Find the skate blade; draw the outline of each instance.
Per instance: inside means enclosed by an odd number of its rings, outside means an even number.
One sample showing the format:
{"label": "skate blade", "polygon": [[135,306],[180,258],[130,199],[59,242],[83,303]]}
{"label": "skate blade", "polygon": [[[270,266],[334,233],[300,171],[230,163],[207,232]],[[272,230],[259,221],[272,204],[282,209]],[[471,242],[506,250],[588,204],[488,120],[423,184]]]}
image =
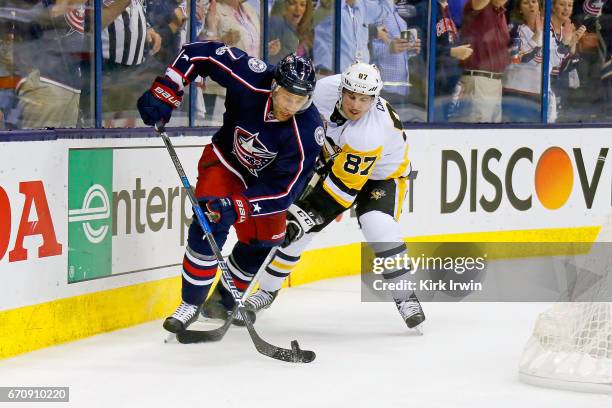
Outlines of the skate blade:
{"label": "skate blade", "polygon": [[174,343],[178,344],[178,341],[175,333],[169,333],[165,339],[164,340],[164,344],[170,344]]}
{"label": "skate blade", "polygon": [[410,329],[409,330],[417,335],[422,336],[424,335],[423,327],[424,323],[422,323]]}

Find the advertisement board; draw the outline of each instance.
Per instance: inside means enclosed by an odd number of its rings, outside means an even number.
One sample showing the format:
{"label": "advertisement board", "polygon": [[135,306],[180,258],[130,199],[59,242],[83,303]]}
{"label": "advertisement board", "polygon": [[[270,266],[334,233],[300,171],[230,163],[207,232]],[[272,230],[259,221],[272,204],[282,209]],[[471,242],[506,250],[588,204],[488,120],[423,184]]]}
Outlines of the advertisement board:
{"label": "advertisement board", "polygon": [[[4,319],[5,334],[0,333],[0,355],[10,355],[30,349],[160,317],[173,307],[179,296],[181,262],[192,211],[167,152],[158,138],[144,138],[64,139],[45,141],[0,143],[2,166],[0,173],[0,319]],[[513,129],[407,130],[413,170],[400,222],[406,239],[416,241],[612,241],[612,237],[602,235],[601,231],[610,231],[612,207],[612,163],[609,129]],[[325,229],[313,243],[292,283],[296,284],[359,271],[359,265],[353,265],[362,237],[352,210]],[[192,185],[196,183],[196,166],[204,144],[209,143],[209,137],[188,136],[172,139]],[[25,328],[21,337],[15,334],[25,323],[54,328],[29,346],[22,340],[33,338]],[[58,337],[55,325],[64,324],[67,315],[57,312],[60,303],[78,329]],[[118,312],[126,301],[140,297],[140,304],[128,313]],[[85,325],[82,313],[104,324],[93,327]],[[236,239],[232,235],[223,251],[227,255]]]}

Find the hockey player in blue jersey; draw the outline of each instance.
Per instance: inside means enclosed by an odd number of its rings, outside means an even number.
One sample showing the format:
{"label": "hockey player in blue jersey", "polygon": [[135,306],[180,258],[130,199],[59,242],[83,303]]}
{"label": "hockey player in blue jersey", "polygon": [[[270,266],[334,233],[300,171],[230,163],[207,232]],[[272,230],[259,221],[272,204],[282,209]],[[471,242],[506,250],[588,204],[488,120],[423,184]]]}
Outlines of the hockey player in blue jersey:
{"label": "hockey player in blue jersey", "polygon": [[[228,261],[228,266],[237,288],[244,291],[273,246],[283,243],[286,226],[286,210],[295,200],[312,173],[324,139],[324,132],[319,113],[311,101],[315,85],[314,67],[309,59],[290,54],[275,67],[219,42],[207,41],[186,44],[175,59],[168,67],[163,77],[157,77],[150,89],[144,93],[138,101],[138,109],[145,124],[153,125],[161,121],[168,122],[174,109],[180,105],[184,87],[199,77],[209,77],[227,89],[225,114],[223,124],[205,148],[198,164],[198,177],[195,193],[210,221],[214,236],[219,247],[224,246],[231,225],[235,228],[239,242],[234,247]],[[182,264],[182,302],[172,316],[165,319],[164,328],[173,333],[183,330],[196,319],[216,275],[217,261],[195,217],[189,229],[188,242]],[[214,305],[222,308],[225,314],[233,308],[233,298],[223,285],[219,284]]]}

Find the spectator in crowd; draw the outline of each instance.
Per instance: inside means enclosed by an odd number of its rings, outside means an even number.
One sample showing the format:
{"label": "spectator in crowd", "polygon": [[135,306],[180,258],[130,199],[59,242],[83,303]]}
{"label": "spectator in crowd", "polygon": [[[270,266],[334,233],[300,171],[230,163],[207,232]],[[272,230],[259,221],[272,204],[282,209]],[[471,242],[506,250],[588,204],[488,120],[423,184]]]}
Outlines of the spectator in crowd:
{"label": "spectator in crowd", "polygon": [[313,0],[313,6],[314,10],[313,15],[313,20],[314,26],[318,25],[321,21],[325,19],[332,13],[332,9],[334,5],[334,0]]}
{"label": "spectator in crowd", "polygon": [[612,34],[612,26],[611,15],[605,15],[612,10],[610,1],[602,0],[575,0],[573,5],[572,20],[577,27],[581,25],[586,26],[586,31],[578,43],[576,49],[579,60],[576,69],[580,82],[580,88],[570,89],[566,105],[571,107],[568,115],[566,115],[565,120],[609,120],[609,108],[606,112],[606,98],[608,89],[606,82],[602,82],[602,70],[607,58],[607,40]]}
{"label": "spectator in crowd", "polygon": [[462,61],[461,65],[464,69],[460,82],[466,107],[465,114],[460,120],[467,122],[487,122],[492,123],[501,122],[502,118],[501,106],[502,98],[502,80],[503,73],[510,62],[509,47],[510,39],[504,6],[508,0],[469,0],[465,6],[461,33],[463,41],[471,45],[473,52],[470,57]]}
{"label": "spectator in crowd", "polygon": [[21,78],[16,73],[14,61],[14,49],[16,22],[11,18],[16,9],[9,4],[5,8],[0,13],[0,129],[11,129],[16,127],[18,119],[17,101],[15,90]]}
{"label": "spectator in crowd", "polygon": [[456,114],[458,109],[460,88],[458,90],[458,85],[462,70],[458,62],[468,58],[472,55],[473,51],[470,44],[461,44],[459,40],[459,33],[452,17],[449,11],[449,6],[447,0],[437,0],[436,43],[436,76],[434,84],[434,92],[436,100],[435,121],[446,121],[450,120],[452,116]]}
{"label": "spectator in crowd", "polygon": [[[370,63],[368,44],[370,37],[388,40],[381,24],[384,17],[383,8],[378,1],[366,0],[337,0],[342,2],[340,13],[341,28],[340,49],[340,71],[344,70],[355,61]],[[315,28],[314,53],[314,62],[319,75],[330,75],[334,73],[333,59],[334,49],[334,16],[328,13]]]}
{"label": "spectator in crowd", "polygon": [[311,56],[314,30],[313,23],[313,7],[312,0],[277,0],[274,4],[270,14],[269,37],[271,40],[268,46],[269,52],[269,59],[271,63],[276,64],[285,56],[291,53],[295,53],[300,56]]}
{"label": "spectator in crowd", "polygon": [[[145,61],[147,56],[156,54],[161,48],[161,38],[154,28],[150,27],[147,21],[144,0],[104,0],[102,10],[102,110],[105,117],[104,127],[112,127],[117,124],[116,120],[123,118],[127,119],[122,125],[128,127],[134,127],[136,116],[132,114],[136,106],[136,101],[141,91],[140,83]],[[93,62],[93,52],[90,48],[91,58],[83,63],[84,78],[81,99],[83,122],[83,126],[92,126],[93,110],[93,92],[91,79]],[[85,21],[86,32],[92,37],[94,26],[93,22],[94,0],[88,0],[88,10]],[[87,38],[85,43],[89,46],[92,38]]]}
{"label": "spectator in crowd", "polygon": [[[539,122],[541,113],[541,73],[543,57],[543,6],[539,0],[520,0],[515,3],[510,16],[511,22],[509,26],[511,41],[511,63],[506,69],[503,80],[503,122]],[[554,95],[549,92],[549,103],[548,120],[553,123],[556,119],[556,106]],[[551,66],[557,64],[556,57],[556,52],[551,52]],[[552,49],[555,45],[554,38],[550,32],[550,43]]]}
{"label": "spectator in crowd", "polygon": [[[155,68],[149,68],[157,73],[161,68],[167,64],[167,61],[177,54],[182,45],[181,31],[186,25],[188,18],[187,0],[148,0],[146,4],[146,16],[147,22],[161,38],[161,44],[163,44],[158,53],[155,54],[153,59],[159,61]],[[154,75],[149,79],[153,80],[156,75]],[[147,63],[151,62],[148,59]]]}
{"label": "spectator in crowd", "polygon": [[[240,48],[253,57],[261,57],[260,21],[254,8],[248,3],[241,0],[211,0],[206,14],[205,29],[201,35],[201,39],[221,41],[230,46]],[[207,77],[205,82],[204,101],[207,121],[220,122],[225,100],[225,89]]]}
{"label": "spectator in crowd", "polygon": [[83,41],[83,6],[73,1],[65,0],[24,0],[14,9],[15,37],[13,52],[15,68],[18,75],[22,77],[16,88],[20,115],[18,128],[76,127],[79,107],[80,79],[79,57]]}
{"label": "spectator in crowd", "polygon": [[601,40],[599,43],[599,49],[602,60],[601,78],[607,85],[609,92],[612,87],[612,1],[607,0],[602,2],[601,3],[601,7],[597,13],[597,32]]}
{"label": "spectator in crowd", "polygon": [[257,57],[261,56],[260,41],[260,22],[255,10],[250,4],[240,0],[218,0],[216,10],[216,37],[228,45],[242,49],[250,55]]}
{"label": "spectator in crowd", "polygon": [[[371,45],[372,53],[371,63],[376,64],[379,68],[384,85],[381,95],[397,108],[407,102],[407,97],[410,92],[409,59],[420,53],[421,47],[421,39],[417,37],[417,29],[409,31],[406,22],[401,16],[396,8],[387,4],[381,24],[386,31],[388,38],[373,40]],[[394,3],[397,5],[398,0]]]}
{"label": "spectator in crowd", "polygon": [[597,27],[596,31],[600,40],[598,43],[598,48],[601,61],[601,72],[600,76],[604,90],[603,114],[605,115],[604,120],[609,122],[611,120],[609,115],[612,114],[612,1],[608,0],[602,2],[601,8],[597,14]]}
{"label": "spectator in crowd", "polygon": [[[146,17],[147,23],[161,38],[161,47],[158,53],[147,55],[144,63],[137,69],[138,74],[142,81],[153,81],[160,71],[164,69],[167,65],[167,61],[171,59],[178,54],[182,45],[185,43],[191,42],[189,28],[187,23],[189,16],[188,4],[190,0],[146,0]],[[203,23],[198,16],[200,8],[202,8],[199,0],[196,4],[196,18],[195,22],[196,36],[201,32]],[[179,109],[180,113],[176,112],[175,117],[182,117],[185,121],[188,116],[189,104],[183,104]],[[194,84],[198,87],[198,81]]]}
{"label": "spectator in crowd", "polygon": [[463,12],[465,5],[469,0],[453,0],[449,2],[449,14],[454,21],[457,27],[461,27],[463,20]]}
{"label": "spectator in crowd", "polygon": [[554,47],[551,45],[551,53],[553,52],[557,55],[551,56],[551,63],[554,59],[555,64],[551,64],[552,68],[550,79],[551,83],[551,88],[555,94],[557,113],[560,117],[566,109],[567,96],[570,89],[580,87],[580,82],[576,68],[579,59],[576,53],[576,48],[578,43],[586,31],[584,24],[577,29],[571,20],[573,4],[573,0],[553,0],[551,18],[551,28],[554,38]]}

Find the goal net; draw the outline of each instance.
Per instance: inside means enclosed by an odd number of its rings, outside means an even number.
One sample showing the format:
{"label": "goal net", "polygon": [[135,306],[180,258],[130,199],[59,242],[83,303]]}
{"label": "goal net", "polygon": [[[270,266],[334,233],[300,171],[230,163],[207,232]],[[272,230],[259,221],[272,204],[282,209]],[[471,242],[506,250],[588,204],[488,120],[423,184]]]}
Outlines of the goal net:
{"label": "goal net", "polygon": [[519,369],[521,380],[536,385],[583,391],[612,393],[612,303],[595,302],[591,303],[568,303],[555,305],[540,315],[536,322],[534,331],[524,350]]}
{"label": "goal net", "polygon": [[568,293],[568,299],[575,301],[556,304],[538,316],[533,333],[526,345],[519,366],[520,380],[536,385],[589,392],[612,393],[612,250],[612,213],[604,223],[596,244],[587,258],[586,273],[578,274],[573,293]]}

